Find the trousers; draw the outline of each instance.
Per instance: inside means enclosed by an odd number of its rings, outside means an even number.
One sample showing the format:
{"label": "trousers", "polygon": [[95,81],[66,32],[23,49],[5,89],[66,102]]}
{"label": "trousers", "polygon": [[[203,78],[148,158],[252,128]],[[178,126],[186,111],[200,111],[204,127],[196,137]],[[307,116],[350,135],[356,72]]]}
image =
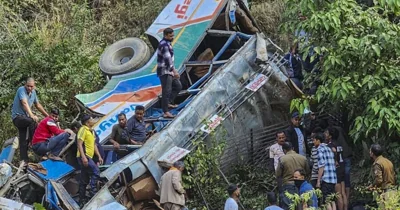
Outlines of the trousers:
{"label": "trousers", "polygon": [[47,141],[34,144],[33,146],[32,144],[32,148],[36,154],[43,156],[44,155],[48,152],[56,156],[58,156],[61,151],[66,145],[68,141],[69,136],[71,136],[67,133],[65,132],[55,136],[54,136],[48,139]]}
{"label": "trousers", "polygon": [[37,125],[35,121],[31,118],[27,116],[19,115],[13,119],[13,124],[17,127],[19,135],[19,141],[20,159],[25,161],[29,161],[28,154],[28,146],[29,144],[32,140],[33,135]]}
{"label": "trousers", "polygon": [[292,202],[285,194],[285,192],[287,192],[291,194],[295,194],[297,193],[297,189],[295,185],[293,184],[283,184],[282,188],[282,192],[280,192],[280,207],[283,209],[287,210]]}
{"label": "trousers", "polygon": [[177,204],[171,203],[164,203],[163,205],[163,209],[166,210],[182,210],[183,206]]}
{"label": "trousers", "polygon": [[162,94],[161,105],[163,112],[167,112],[168,110],[168,104],[173,103],[176,97],[181,90],[182,89],[182,85],[179,79],[177,79],[170,75],[166,74],[159,77],[161,84],[162,90]]}
{"label": "trousers", "polygon": [[83,164],[81,157],[78,157],[78,162],[81,168],[81,171],[79,183],[79,196],[80,200],[84,200],[86,197],[86,187],[89,183],[90,187],[90,196],[96,195],[97,191],[97,181],[99,180],[100,174],[98,166],[96,165],[92,159],[92,158],[87,157],[88,161],[88,165],[86,168]]}

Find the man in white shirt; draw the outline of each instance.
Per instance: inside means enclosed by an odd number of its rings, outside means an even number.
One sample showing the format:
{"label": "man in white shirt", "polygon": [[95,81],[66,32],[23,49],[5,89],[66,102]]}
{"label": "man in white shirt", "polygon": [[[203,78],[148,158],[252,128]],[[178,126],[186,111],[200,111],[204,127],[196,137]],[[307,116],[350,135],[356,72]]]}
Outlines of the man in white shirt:
{"label": "man in white shirt", "polygon": [[284,153],[282,149],[282,145],[286,142],[286,136],[284,132],[282,131],[280,131],[276,133],[276,138],[277,142],[271,146],[270,145],[269,152],[269,157],[273,163],[275,172],[276,170],[279,162],[279,158],[284,155]]}
{"label": "man in white shirt", "polygon": [[224,210],[238,210],[238,203],[240,194],[240,190],[237,185],[233,184],[230,184],[227,190],[230,197],[226,200],[224,208]]}
{"label": "man in white shirt", "polygon": [[[273,144],[269,149],[269,157],[271,161],[273,161],[274,169],[275,173],[279,164],[279,158],[285,155],[283,151],[282,146],[286,141],[286,136],[284,132],[283,131],[279,131],[276,133],[276,137],[277,143]],[[281,177],[277,177],[277,183],[278,191],[281,192],[282,186],[282,179]]]}

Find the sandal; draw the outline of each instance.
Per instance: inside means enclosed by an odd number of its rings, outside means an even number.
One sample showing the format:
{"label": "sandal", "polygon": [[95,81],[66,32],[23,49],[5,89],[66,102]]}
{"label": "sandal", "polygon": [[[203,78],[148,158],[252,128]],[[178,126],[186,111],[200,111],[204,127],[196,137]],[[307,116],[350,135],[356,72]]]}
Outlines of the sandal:
{"label": "sandal", "polygon": [[63,161],[62,158],[59,157],[52,154],[49,154],[48,158],[55,161]]}
{"label": "sandal", "polygon": [[164,114],[163,117],[164,118],[174,118],[175,116],[169,113],[168,114]]}
{"label": "sandal", "polygon": [[174,109],[178,107],[178,105],[174,104],[168,104],[168,108],[170,108]]}

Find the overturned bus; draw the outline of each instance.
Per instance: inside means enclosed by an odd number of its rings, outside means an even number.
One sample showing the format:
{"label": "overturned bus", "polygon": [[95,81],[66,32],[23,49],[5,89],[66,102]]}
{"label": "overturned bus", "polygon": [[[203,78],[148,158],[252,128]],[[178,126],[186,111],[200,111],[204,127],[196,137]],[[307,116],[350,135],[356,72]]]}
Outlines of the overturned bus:
{"label": "overturned bus", "polygon": [[[97,116],[98,120],[94,128],[101,142],[108,151],[108,142],[112,126],[118,122],[117,114],[125,113],[128,119],[132,117],[136,106],[142,105],[146,108],[145,120],[155,132],[142,146],[122,145],[131,153],[116,161],[112,148],[106,153],[106,163],[101,169],[101,183],[98,191],[82,209],[141,209],[145,204],[141,201],[157,206],[159,180],[166,168],[195,149],[193,140],[206,140],[211,132],[218,132],[222,126],[229,137],[245,133],[254,128],[259,128],[283,121],[289,108],[289,104],[296,88],[287,76],[281,49],[259,32],[259,28],[251,16],[247,7],[241,0],[172,0],[164,9],[146,32],[151,45],[155,50],[162,37],[163,30],[168,27],[174,29],[175,37],[173,44],[175,59],[175,66],[179,71],[183,88],[176,100],[180,106],[170,111],[177,116],[172,119],[163,118],[160,101],[161,86],[156,74],[157,61],[156,52],[151,57],[149,45],[137,38],[123,39],[106,48],[100,60],[100,68],[109,80],[103,89],[93,93],[76,95],[77,102],[82,109]],[[27,173],[19,170],[4,183],[4,190],[0,190],[0,207],[11,205],[21,205],[18,209],[31,208],[23,204],[41,203],[49,209],[79,209],[79,204],[73,199],[77,196],[79,170],[73,167],[72,158],[64,157],[66,162],[47,160],[29,167]],[[9,152],[15,151],[18,140],[12,139],[6,146]],[[63,153],[67,155],[73,144],[72,140]],[[10,152],[3,155],[9,159]]]}

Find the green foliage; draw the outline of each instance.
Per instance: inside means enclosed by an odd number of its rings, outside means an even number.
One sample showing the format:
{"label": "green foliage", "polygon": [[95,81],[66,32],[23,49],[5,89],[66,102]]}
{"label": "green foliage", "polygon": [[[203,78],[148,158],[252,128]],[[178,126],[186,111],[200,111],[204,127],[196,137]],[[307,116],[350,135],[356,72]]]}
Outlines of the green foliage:
{"label": "green foliage", "polygon": [[213,133],[211,134],[209,147],[204,141],[198,140],[193,141],[196,148],[185,160],[185,166],[187,174],[183,176],[184,187],[187,189],[192,189],[197,193],[194,193],[195,197],[194,199],[190,199],[188,205],[195,207],[205,206],[201,194],[202,192],[205,197],[207,202],[208,203],[214,206],[219,206],[223,205],[224,197],[226,193],[225,191],[226,185],[223,180],[219,171],[219,159],[223,153],[225,144],[225,141],[217,141]]}
{"label": "green foliage", "polygon": [[277,44],[284,49],[288,48],[290,43],[288,34],[284,34],[279,32],[279,25],[281,24],[284,10],[284,0],[252,0],[254,1],[249,1],[250,5],[250,11],[252,16],[256,21],[261,30],[266,36],[272,40]]}
{"label": "green foliage", "polygon": [[[314,99],[318,100],[322,107],[331,107],[349,111],[349,118],[355,120],[350,134],[357,140],[375,138],[387,139],[396,133],[400,133],[400,117],[399,113],[400,101],[400,95],[398,91],[400,87],[400,68],[398,64],[400,55],[400,43],[397,39],[400,35],[400,26],[390,21],[389,15],[399,12],[398,1],[382,0],[376,6],[364,9],[353,0],[321,1],[310,1],[286,0],[287,9],[285,13],[287,20],[283,27],[287,31],[303,30],[309,34],[308,40],[303,52],[307,52],[313,45],[315,53],[322,57],[321,67],[322,71],[320,78],[322,82]],[[300,107],[300,101],[310,99],[302,99],[294,102],[293,106]],[[302,21],[297,18],[299,12],[307,18]]]}
{"label": "green foliage", "polygon": [[34,203],[33,205],[35,210],[46,210],[46,209],[42,204],[38,203]]}
{"label": "green foliage", "polygon": [[366,200],[374,201],[374,203],[370,204],[367,208],[373,210],[384,209],[399,209],[400,207],[400,188],[397,187],[392,189],[385,192],[382,190],[378,188],[370,188],[363,186],[362,187],[358,187],[356,188],[356,192],[362,195],[365,199]]}
{"label": "green foliage", "polygon": [[229,179],[233,183],[240,183],[241,191],[241,201],[243,205],[248,209],[263,209],[267,206],[266,195],[267,192],[274,192],[276,188],[276,178],[273,173],[267,169],[253,166],[245,165],[238,165],[232,168],[234,168]]}
{"label": "green foliage", "polygon": [[17,88],[22,85],[25,79],[31,76],[37,80],[37,90],[40,102],[48,110],[55,106],[61,109],[63,126],[67,126],[77,114],[74,97],[76,94],[93,92],[103,87],[106,82],[98,67],[98,60],[105,47],[117,40],[133,36],[145,38],[144,32],[169,0],[129,1],[102,1],[96,0],[90,3],[86,1],[62,0],[49,1],[45,0],[26,0],[18,1],[6,0],[0,2],[0,35],[1,39],[0,46],[0,134],[0,147],[3,140],[16,135],[16,130],[12,124],[10,117],[10,109]]}
{"label": "green foliage", "polygon": [[375,209],[400,209],[400,189],[396,189],[380,194],[376,194],[378,193],[374,192],[376,196],[376,200],[378,204],[378,208]]}
{"label": "green foliage", "polygon": [[147,41],[147,37],[143,35],[145,31],[156,18],[162,10],[171,0],[159,0],[137,1],[131,1],[116,1],[111,5],[97,5],[96,9],[96,13],[99,23],[100,31],[104,32],[105,37],[107,43],[111,43],[123,38],[130,37],[139,37]]}
{"label": "green foliage", "polygon": [[287,192],[285,192],[285,194],[292,202],[289,207],[290,210],[293,210],[298,209],[299,206],[304,207],[300,209],[303,209],[308,210],[321,209],[325,209],[327,208],[327,204],[329,204],[337,199],[337,194],[334,194],[327,196],[325,204],[320,205],[319,204],[320,208],[310,207],[312,203],[312,198],[314,194],[318,197],[316,198],[322,198],[322,194],[321,190],[317,189],[313,190],[311,190],[302,194],[303,195],[295,194],[291,194]]}
{"label": "green foliage", "polygon": [[[196,150],[191,152],[190,156],[187,157],[185,161],[186,174],[183,175],[183,181],[185,189],[189,192],[190,199],[186,202],[190,208],[206,209],[204,200],[209,204],[210,209],[219,209],[224,203],[228,197],[226,190],[227,184],[220,170],[220,158],[223,153],[225,145],[225,131],[220,128],[216,134],[212,134],[208,143],[198,140],[195,141]],[[274,191],[276,179],[270,171],[256,167],[243,165],[239,165],[234,167],[227,179],[231,183],[239,184],[241,191],[240,203],[247,209],[264,209],[267,204],[266,199],[266,192],[270,191]]]}
{"label": "green foliage", "polygon": [[306,109],[310,110],[310,101],[312,101],[312,97],[308,96],[302,98],[298,98],[292,99],[290,107],[290,112],[292,113],[294,111],[298,111],[300,115],[304,114],[304,112]]}
{"label": "green foliage", "polygon": [[[21,14],[15,12],[13,16],[8,15],[11,9],[4,6],[0,8],[0,22],[4,22],[0,35],[4,38],[0,45],[0,69],[2,69],[0,88],[1,95],[0,100],[3,121],[8,123],[2,124],[0,130],[6,134],[10,134],[11,122],[3,118],[10,117],[9,109],[17,89],[27,77],[32,76],[37,80],[37,90],[40,101],[47,110],[56,106],[60,108],[66,120],[71,120],[74,112],[74,96],[79,93],[90,92],[98,89],[105,83],[98,68],[98,59],[103,49],[94,39],[88,36],[94,28],[93,15],[89,9],[80,5],[71,3],[62,8],[58,8],[58,14],[46,14],[44,9],[37,12],[37,19],[27,23]],[[54,10],[60,5],[54,5]]]}
{"label": "green foliage", "polygon": [[[292,202],[289,207],[290,210],[295,210],[299,206],[306,207],[303,209],[310,209],[308,210],[315,209],[314,207],[308,207],[312,202],[312,198],[314,194],[319,198],[323,197],[322,196],[322,192],[318,189],[317,190],[313,190],[306,192],[301,195],[297,194],[291,194],[287,192],[285,192],[285,196],[291,200]],[[332,200],[332,197],[331,197],[327,199],[327,203],[328,202]]]}

